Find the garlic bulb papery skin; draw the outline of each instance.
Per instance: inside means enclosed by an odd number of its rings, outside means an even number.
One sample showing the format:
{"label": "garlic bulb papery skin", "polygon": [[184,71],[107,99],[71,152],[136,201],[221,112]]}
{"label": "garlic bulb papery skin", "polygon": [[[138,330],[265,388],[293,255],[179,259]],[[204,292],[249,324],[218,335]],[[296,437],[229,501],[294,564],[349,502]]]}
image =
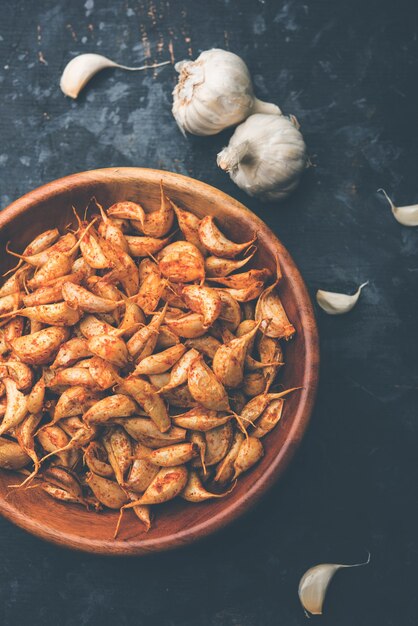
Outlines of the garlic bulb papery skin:
{"label": "garlic bulb papery skin", "polygon": [[250,196],[256,196],[266,200],[281,200],[285,198],[297,187],[301,175],[308,164],[307,149],[302,135],[294,118],[281,115],[254,114],[237,127],[227,146],[217,155],[217,162],[220,168],[228,172],[233,181]]}
{"label": "garlic bulb papery skin", "polygon": [[251,78],[247,67],[243,60],[234,53],[220,49],[211,49],[201,53],[195,61],[186,60],[176,63],[175,68],[180,75],[178,82],[173,92],[173,104],[172,111],[175,119],[181,131],[203,136],[216,134],[228,127],[239,123],[253,113],[280,114],[280,109],[276,105],[260,101],[254,96]]}

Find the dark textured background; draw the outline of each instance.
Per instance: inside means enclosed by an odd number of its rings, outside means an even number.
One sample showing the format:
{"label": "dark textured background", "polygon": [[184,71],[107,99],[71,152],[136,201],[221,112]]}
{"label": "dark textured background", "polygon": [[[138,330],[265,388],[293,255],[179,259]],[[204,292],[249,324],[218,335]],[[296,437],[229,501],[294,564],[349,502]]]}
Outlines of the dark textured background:
{"label": "dark textured background", "polygon": [[[203,543],[178,552],[144,559],[107,559],[63,551],[32,537],[0,520],[0,621],[3,626],[24,624],[174,626],[292,626],[306,623],[297,598],[298,580],[307,567],[322,561],[355,562],[373,554],[369,567],[340,572],[331,586],[321,624],[345,626],[405,626],[416,624],[417,510],[416,500],[418,431],[416,405],[417,373],[417,231],[399,226],[376,190],[383,185],[399,204],[417,202],[418,108],[417,3],[385,0],[276,0],[129,0],[0,1],[0,192],[1,207],[44,182],[79,170],[124,165],[158,167],[188,174],[216,186],[243,201],[271,226],[294,256],[313,294],[318,287],[351,292],[359,282],[370,280],[355,311],[338,319],[318,313],[322,348],[322,376],[317,405],[308,434],[290,470],[262,504],[233,527]],[[64,97],[57,86],[64,64],[78,52],[97,51],[131,65],[148,57],[165,61],[173,50],[176,61],[214,46],[226,47],[242,55],[251,69],[258,97],[275,102],[298,117],[316,167],[307,172],[299,190],[282,206],[267,206],[247,197],[215,166],[215,155],[227,140],[230,132],[211,138],[181,137],[169,109],[175,76],[170,66],[154,75],[107,71],[95,78],[76,103]]]}

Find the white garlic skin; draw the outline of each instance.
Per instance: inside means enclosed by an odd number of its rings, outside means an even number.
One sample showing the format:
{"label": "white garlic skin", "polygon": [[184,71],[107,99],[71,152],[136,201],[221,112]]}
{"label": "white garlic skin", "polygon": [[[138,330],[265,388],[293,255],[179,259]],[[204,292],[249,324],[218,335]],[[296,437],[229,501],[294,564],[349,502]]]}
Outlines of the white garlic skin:
{"label": "white garlic skin", "polygon": [[266,200],[281,200],[285,198],[297,187],[301,175],[308,163],[307,150],[303,137],[297,126],[296,119],[278,115],[254,114],[237,127],[230,140],[229,145],[218,154],[217,161],[219,167],[229,172],[231,179],[250,196],[256,196]]}
{"label": "white garlic skin", "polygon": [[263,102],[254,97],[250,74],[247,67],[243,60],[235,54],[221,49],[211,49],[201,53],[195,61],[186,60],[176,63],[175,68],[180,75],[179,80],[173,92],[173,115],[182,132],[186,131],[192,134],[204,136],[217,134],[228,127],[239,123],[255,112],[262,112],[274,114],[280,114],[280,110],[276,105]]}

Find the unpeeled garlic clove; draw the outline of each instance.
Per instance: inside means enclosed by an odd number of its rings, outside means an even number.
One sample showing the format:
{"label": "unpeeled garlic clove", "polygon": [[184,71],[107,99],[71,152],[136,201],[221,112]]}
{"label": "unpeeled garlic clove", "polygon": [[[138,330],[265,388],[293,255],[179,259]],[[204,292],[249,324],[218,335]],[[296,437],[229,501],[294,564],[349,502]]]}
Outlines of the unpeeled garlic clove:
{"label": "unpeeled garlic clove", "polygon": [[418,226],[418,204],[399,207],[395,206],[393,202],[384,189],[380,189],[376,190],[383,193],[391,208],[393,214],[396,220],[401,224],[405,226]]}
{"label": "unpeeled garlic clove", "polygon": [[320,290],[317,291],[316,297],[318,305],[327,313],[331,315],[337,315],[346,313],[353,309],[359,299],[361,291],[368,283],[368,281],[359,286],[356,292],[352,295],[345,294]]}
{"label": "unpeeled garlic clove", "polygon": [[298,592],[301,603],[307,614],[318,615],[322,614],[323,604],[328,587],[334,575],[339,569],[357,567],[367,565],[370,561],[370,552],[366,562],[349,565],[341,564],[319,564],[307,570],[300,580]]}
{"label": "unpeeled garlic clove", "polygon": [[129,67],[119,64],[104,56],[92,53],[78,55],[66,65],[60,80],[60,87],[64,94],[74,99],[78,97],[79,93],[95,74],[106,68],[117,68],[132,71],[138,71],[160,67],[169,64],[169,61],[150,65],[146,65],[138,67]]}

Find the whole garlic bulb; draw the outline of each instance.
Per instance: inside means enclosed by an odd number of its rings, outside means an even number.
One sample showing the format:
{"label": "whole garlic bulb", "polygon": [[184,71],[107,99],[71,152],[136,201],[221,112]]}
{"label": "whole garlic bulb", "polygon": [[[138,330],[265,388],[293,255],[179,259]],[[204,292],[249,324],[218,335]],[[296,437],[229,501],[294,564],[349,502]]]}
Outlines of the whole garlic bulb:
{"label": "whole garlic bulb", "polygon": [[288,196],[297,186],[301,175],[308,163],[306,146],[295,118],[276,115],[253,114],[246,121],[237,127],[227,146],[217,155],[217,162],[220,168],[229,172],[231,178],[239,187],[252,196],[256,196],[269,200],[281,200]]}
{"label": "whole garlic bulb", "polygon": [[175,68],[180,75],[178,83],[173,92],[173,104],[172,111],[178,125],[183,133],[187,131],[196,135],[213,135],[232,125],[239,123],[253,113],[281,114],[280,110],[276,105],[260,101],[254,96],[251,78],[247,67],[243,60],[235,54],[221,49],[211,49],[201,53],[195,61],[186,60],[176,63]]}

